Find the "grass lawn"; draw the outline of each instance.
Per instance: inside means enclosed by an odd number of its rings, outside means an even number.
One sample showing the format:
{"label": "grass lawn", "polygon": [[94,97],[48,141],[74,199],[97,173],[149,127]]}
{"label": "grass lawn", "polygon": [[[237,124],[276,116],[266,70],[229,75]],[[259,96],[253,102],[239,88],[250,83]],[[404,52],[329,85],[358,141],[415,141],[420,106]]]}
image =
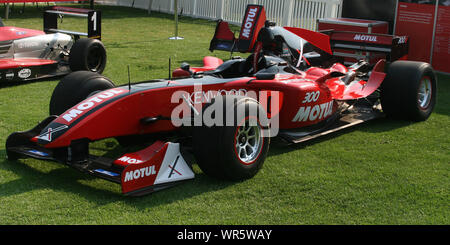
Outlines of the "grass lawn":
{"label": "grass lawn", "polygon": [[[434,112],[427,121],[418,123],[381,119],[303,144],[286,146],[274,141],[263,168],[254,178],[241,182],[228,182],[216,180],[205,176],[195,164],[196,179],[172,188],[139,198],[123,197],[119,185],[89,176],[59,164],[29,159],[13,162],[6,160],[4,144],[7,136],[14,131],[27,130],[47,116],[50,96],[59,79],[13,85],[9,84],[0,85],[0,205],[0,224],[244,224],[450,224],[450,180],[450,76],[438,75],[438,102]],[[104,75],[112,79],[117,85],[128,83],[127,66],[130,65],[131,81],[168,77],[168,59],[172,58],[172,69],[185,60],[193,66],[200,66],[203,55],[211,55],[226,59],[230,54],[225,52],[208,52],[209,42],[215,30],[215,22],[181,17],[179,27],[180,35],[186,39],[177,41],[168,40],[174,33],[173,16],[156,13],[147,16],[146,11],[121,7],[98,6],[102,11],[103,40],[108,54],[108,63]],[[30,6],[23,14],[17,14],[17,8],[5,24],[20,27],[42,29],[41,10]],[[104,140],[91,145],[97,154],[118,148],[116,140]],[[85,21],[66,18],[62,24],[67,29],[84,29]]]}

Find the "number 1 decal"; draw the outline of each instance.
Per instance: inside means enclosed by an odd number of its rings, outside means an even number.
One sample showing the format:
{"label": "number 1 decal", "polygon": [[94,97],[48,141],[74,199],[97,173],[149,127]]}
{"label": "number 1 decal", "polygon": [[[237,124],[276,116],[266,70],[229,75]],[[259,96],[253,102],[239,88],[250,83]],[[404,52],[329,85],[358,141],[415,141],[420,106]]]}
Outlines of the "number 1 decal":
{"label": "number 1 decal", "polygon": [[96,30],[97,22],[97,12],[94,12],[91,18],[91,20],[93,23],[93,31],[98,31]]}

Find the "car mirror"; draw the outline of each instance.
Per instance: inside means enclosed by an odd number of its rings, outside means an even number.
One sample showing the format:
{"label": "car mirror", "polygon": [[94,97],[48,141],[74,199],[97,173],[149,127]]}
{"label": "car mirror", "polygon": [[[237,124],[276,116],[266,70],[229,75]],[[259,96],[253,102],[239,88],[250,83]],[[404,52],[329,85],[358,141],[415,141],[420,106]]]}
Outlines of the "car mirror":
{"label": "car mirror", "polygon": [[273,73],[259,73],[255,74],[256,79],[261,80],[273,80],[275,78],[275,74]]}
{"label": "car mirror", "polygon": [[189,64],[185,62],[183,62],[180,66],[181,69],[185,71],[188,71],[189,73],[190,69],[190,64]]}

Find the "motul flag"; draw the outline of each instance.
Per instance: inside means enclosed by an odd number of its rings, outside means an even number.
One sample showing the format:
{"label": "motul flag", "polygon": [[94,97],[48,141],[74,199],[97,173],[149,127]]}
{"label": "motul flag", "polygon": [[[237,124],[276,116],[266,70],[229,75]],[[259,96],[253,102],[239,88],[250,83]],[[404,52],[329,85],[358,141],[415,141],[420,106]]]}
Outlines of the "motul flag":
{"label": "motul flag", "polygon": [[252,52],[259,32],[264,25],[266,19],[265,8],[261,5],[247,5],[246,11],[242,22],[240,34],[238,39],[236,39],[233,32],[231,31],[227,22],[220,20],[218,22],[214,36],[210,44],[210,51],[216,50],[233,51],[238,51],[243,53]]}
{"label": "motul flag", "polygon": [[246,11],[242,24],[240,34],[239,36],[238,49],[241,52],[248,52],[252,50],[258,34],[260,29],[263,27],[266,20],[266,16],[265,11],[263,6],[259,5],[248,5]]}

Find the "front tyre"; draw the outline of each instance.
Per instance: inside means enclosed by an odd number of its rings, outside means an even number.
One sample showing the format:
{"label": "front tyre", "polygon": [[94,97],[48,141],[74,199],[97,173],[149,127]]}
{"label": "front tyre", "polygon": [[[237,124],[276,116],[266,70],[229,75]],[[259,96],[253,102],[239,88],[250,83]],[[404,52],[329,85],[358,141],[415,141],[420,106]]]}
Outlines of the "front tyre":
{"label": "front tyre", "polygon": [[70,51],[69,58],[69,66],[72,71],[77,71],[84,70],[94,72],[101,74],[105,68],[107,59],[106,52],[105,48],[103,44],[100,40],[87,38],[81,38],[76,41],[73,45]]}
{"label": "front tyre", "polygon": [[[264,126],[267,118],[265,111],[257,101],[244,96],[224,96],[223,105],[212,104],[207,110],[212,106],[216,106],[213,113],[222,113],[223,117],[223,126],[217,125],[209,126],[194,127],[193,138],[194,154],[200,168],[208,175],[216,178],[228,180],[241,180],[248,179],[254,176],[262,167],[268,151],[270,142],[270,138],[265,136]],[[228,122],[234,122],[230,124],[225,124]],[[217,110],[221,108],[225,110]]]}
{"label": "front tyre", "polygon": [[86,71],[77,71],[70,74],[62,78],[55,88],[53,92],[51,97],[49,109],[50,115],[59,115],[77,104],[85,99],[94,93],[116,87],[111,80],[97,73]]}
{"label": "front tyre", "polygon": [[416,121],[424,121],[429,117],[433,110],[436,103],[437,85],[437,80],[434,72],[430,64],[422,62],[404,61],[394,61],[388,68],[387,75],[381,86],[381,102],[383,111],[390,117]]}

